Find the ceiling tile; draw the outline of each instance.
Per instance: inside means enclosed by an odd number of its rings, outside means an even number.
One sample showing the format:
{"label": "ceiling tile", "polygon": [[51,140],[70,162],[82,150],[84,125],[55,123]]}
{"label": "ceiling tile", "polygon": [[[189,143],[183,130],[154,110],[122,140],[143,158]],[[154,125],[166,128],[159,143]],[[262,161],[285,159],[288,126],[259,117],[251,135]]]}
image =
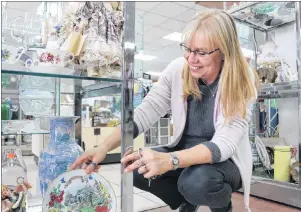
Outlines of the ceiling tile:
{"label": "ceiling tile", "polygon": [[179,45],[177,44],[173,44],[175,45],[170,45],[159,50],[160,51],[153,52],[153,55],[162,58],[160,59],[171,60],[177,57],[182,56],[183,56],[183,51],[181,50]]}
{"label": "ceiling tile", "polygon": [[136,34],[139,33],[143,34],[144,30],[144,28],[143,23],[135,22],[135,30]]}
{"label": "ceiling tile", "polygon": [[158,72],[162,72],[167,66],[170,62],[171,61],[163,61],[158,58],[157,59],[150,61],[144,62],[143,65],[143,71],[145,72],[149,71]]}
{"label": "ceiling tile", "polygon": [[144,46],[144,50],[148,52],[155,51],[159,51],[163,48],[170,45],[175,45],[176,42],[175,42],[161,38],[159,39],[157,39],[145,44]]}
{"label": "ceiling tile", "polygon": [[143,18],[142,17],[145,12],[145,11],[137,9],[135,9],[135,16],[136,20],[134,21],[143,20]]}
{"label": "ceiling tile", "polygon": [[195,5],[195,6],[190,9],[192,9],[196,10],[198,13],[202,11],[204,11],[210,9],[210,8],[205,7],[198,4]]}
{"label": "ceiling tile", "polygon": [[149,32],[144,33],[145,35],[149,34],[156,37],[162,37],[171,33],[172,31],[156,27],[152,27],[151,30],[147,31]]}
{"label": "ceiling tile", "polygon": [[143,10],[145,11],[149,11],[160,4],[162,3],[160,2],[136,2],[135,4],[137,9]]}
{"label": "ceiling tile", "polygon": [[190,9],[182,13],[176,17],[174,19],[187,23],[197,14],[197,11],[193,9]]}
{"label": "ceiling tile", "polygon": [[187,7],[185,7],[181,5],[170,2],[164,2],[162,3],[151,10],[151,12],[157,14],[168,17],[174,17],[182,13],[187,10]]}
{"label": "ceiling tile", "polygon": [[163,47],[171,45],[176,45],[179,43],[174,41],[163,39],[164,38],[159,38],[161,39],[158,39],[150,43],[151,44],[155,46],[159,46]]}
{"label": "ceiling tile", "polygon": [[144,43],[143,50],[144,51],[148,53],[146,54],[151,54],[151,52],[158,51],[156,50],[163,48],[161,47],[163,46],[159,45],[152,44],[157,41],[155,39],[155,41],[151,42],[153,41],[146,43]]}
{"label": "ceiling tile", "polygon": [[147,25],[144,24],[144,32],[145,32],[149,30],[155,26]]}
{"label": "ceiling tile", "polygon": [[187,24],[177,20],[173,19],[170,19],[165,22],[157,26],[158,27],[163,28],[161,29],[165,29],[175,32],[182,32],[183,28],[185,28]]}
{"label": "ceiling tile", "polygon": [[166,21],[169,18],[164,17],[160,15],[155,14],[147,12],[143,15],[144,21],[144,23],[145,25],[156,26]]}
{"label": "ceiling tile", "polygon": [[173,3],[179,4],[186,7],[191,8],[195,7],[195,5],[198,5],[194,2],[189,1],[185,2],[175,2]]}
{"label": "ceiling tile", "polygon": [[148,42],[155,40],[164,36],[171,33],[170,31],[155,27],[152,28],[147,32],[144,33],[144,40]]}

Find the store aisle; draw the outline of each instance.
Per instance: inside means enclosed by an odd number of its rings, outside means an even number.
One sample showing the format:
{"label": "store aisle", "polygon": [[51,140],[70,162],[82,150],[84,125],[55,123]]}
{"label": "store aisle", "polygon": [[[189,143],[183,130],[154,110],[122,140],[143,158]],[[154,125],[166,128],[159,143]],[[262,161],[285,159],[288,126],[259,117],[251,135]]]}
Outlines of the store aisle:
{"label": "store aisle", "polygon": [[[151,194],[145,192],[141,190],[134,188],[134,210],[135,212],[148,210],[162,207],[167,205],[156,197]],[[118,208],[117,212],[120,212],[121,197],[120,199],[121,194],[120,183],[121,183],[120,164],[114,164],[110,165],[103,165],[100,170],[99,173],[109,181],[115,192],[117,199]],[[39,192],[38,171],[37,166],[34,161],[33,157],[25,156],[24,159],[27,166],[27,171],[28,179],[30,183],[33,187],[31,190],[31,195],[36,196]],[[37,206],[32,208],[31,212],[41,212],[41,206]],[[41,205],[41,200],[39,197],[39,201]],[[37,205],[36,201],[34,205]]]}

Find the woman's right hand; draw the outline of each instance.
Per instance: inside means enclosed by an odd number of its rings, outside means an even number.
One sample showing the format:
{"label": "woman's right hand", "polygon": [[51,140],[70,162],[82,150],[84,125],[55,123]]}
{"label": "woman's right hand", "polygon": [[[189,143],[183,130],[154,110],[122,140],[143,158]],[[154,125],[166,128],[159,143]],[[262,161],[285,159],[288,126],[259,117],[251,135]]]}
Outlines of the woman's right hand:
{"label": "woman's right hand", "polygon": [[[103,149],[105,148],[97,147],[83,153],[83,155],[78,158],[70,167],[69,170],[73,170],[82,165],[82,168],[85,169],[86,173],[89,174],[93,172],[93,171],[97,171],[99,168],[98,164],[104,160],[106,156],[107,152]],[[88,164],[90,165],[87,165]]]}

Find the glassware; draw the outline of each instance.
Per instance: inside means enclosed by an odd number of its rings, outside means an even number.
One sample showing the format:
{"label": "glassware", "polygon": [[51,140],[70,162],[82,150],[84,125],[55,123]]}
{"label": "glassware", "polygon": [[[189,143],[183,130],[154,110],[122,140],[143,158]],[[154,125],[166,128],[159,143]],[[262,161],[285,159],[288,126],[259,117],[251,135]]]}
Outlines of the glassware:
{"label": "glassware", "polygon": [[20,179],[26,180],[27,178],[27,171],[25,163],[21,155],[21,150],[17,149],[16,150],[10,149],[4,152],[5,158],[4,156],[5,160],[2,163],[2,184],[9,186],[17,186]]}
{"label": "glassware", "polygon": [[26,116],[37,116],[39,117],[45,115],[50,115],[54,101],[54,97],[52,93],[47,91],[30,90],[26,90],[19,94],[19,96],[20,106]]}
{"label": "glassware", "polygon": [[80,157],[83,152],[82,148],[75,142],[75,121],[79,118],[72,116],[70,117],[50,117],[50,142],[48,146],[44,149],[42,151],[40,155],[39,165],[39,169],[40,187],[42,196],[44,195],[48,187],[53,180],[60,175],[67,171],[68,167],[79,157]]}
{"label": "glassware", "polygon": [[10,114],[10,107],[8,103],[7,102],[3,102],[1,105],[1,120],[9,120]]}
{"label": "glassware", "polygon": [[14,135],[8,135],[8,139],[5,143],[5,145],[7,145],[11,146],[16,144],[16,136]]}
{"label": "glassware", "polygon": [[52,93],[48,91],[34,90],[26,90],[21,93],[20,92],[19,98],[20,106],[24,113],[26,115],[35,117],[35,129],[36,131],[40,131],[40,117],[43,116],[50,115],[52,111],[52,108],[54,104],[54,97]]}
{"label": "glassware", "polygon": [[7,98],[3,101],[8,104],[9,108],[9,118],[7,119],[1,119],[4,120],[11,120],[12,118],[13,112],[14,112],[18,111],[18,107],[14,105],[13,104],[12,100],[9,98]]}
{"label": "glassware", "polygon": [[[21,149],[13,150],[12,149],[4,151],[4,161],[2,161],[2,184],[1,189],[2,205],[2,211],[26,211],[26,200],[27,189],[31,187],[26,181],[27,175],[27,171],[24,160],[21,155]],[[12,206],[13,210],[9,210]]]}

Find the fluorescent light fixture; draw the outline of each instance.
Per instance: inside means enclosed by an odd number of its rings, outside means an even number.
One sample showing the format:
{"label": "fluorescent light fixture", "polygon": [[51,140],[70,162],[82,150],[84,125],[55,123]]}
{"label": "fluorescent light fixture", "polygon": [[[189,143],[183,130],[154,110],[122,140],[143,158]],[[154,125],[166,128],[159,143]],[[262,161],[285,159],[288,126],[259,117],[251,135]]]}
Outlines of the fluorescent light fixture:
{"label": "fluorescent light fixture", "polygon": [[150,61],[156,59],[157,57],[150,55],[144,55],[143,53],[139,53],[135,55],[135,59],[145,61]]}
{"label": "fluorescent light fixture", "polygon": [[173,32],[173,33],[167,35],[162,38],[165,39],[173,41],[180,42],[181,42],[182,38],[182,33],[177,32]]}
{"label": "fluorescent light fixture", "polygon": [[161,76],[162,74],[162,72],[149,71],[144,73],[155,76]]}

